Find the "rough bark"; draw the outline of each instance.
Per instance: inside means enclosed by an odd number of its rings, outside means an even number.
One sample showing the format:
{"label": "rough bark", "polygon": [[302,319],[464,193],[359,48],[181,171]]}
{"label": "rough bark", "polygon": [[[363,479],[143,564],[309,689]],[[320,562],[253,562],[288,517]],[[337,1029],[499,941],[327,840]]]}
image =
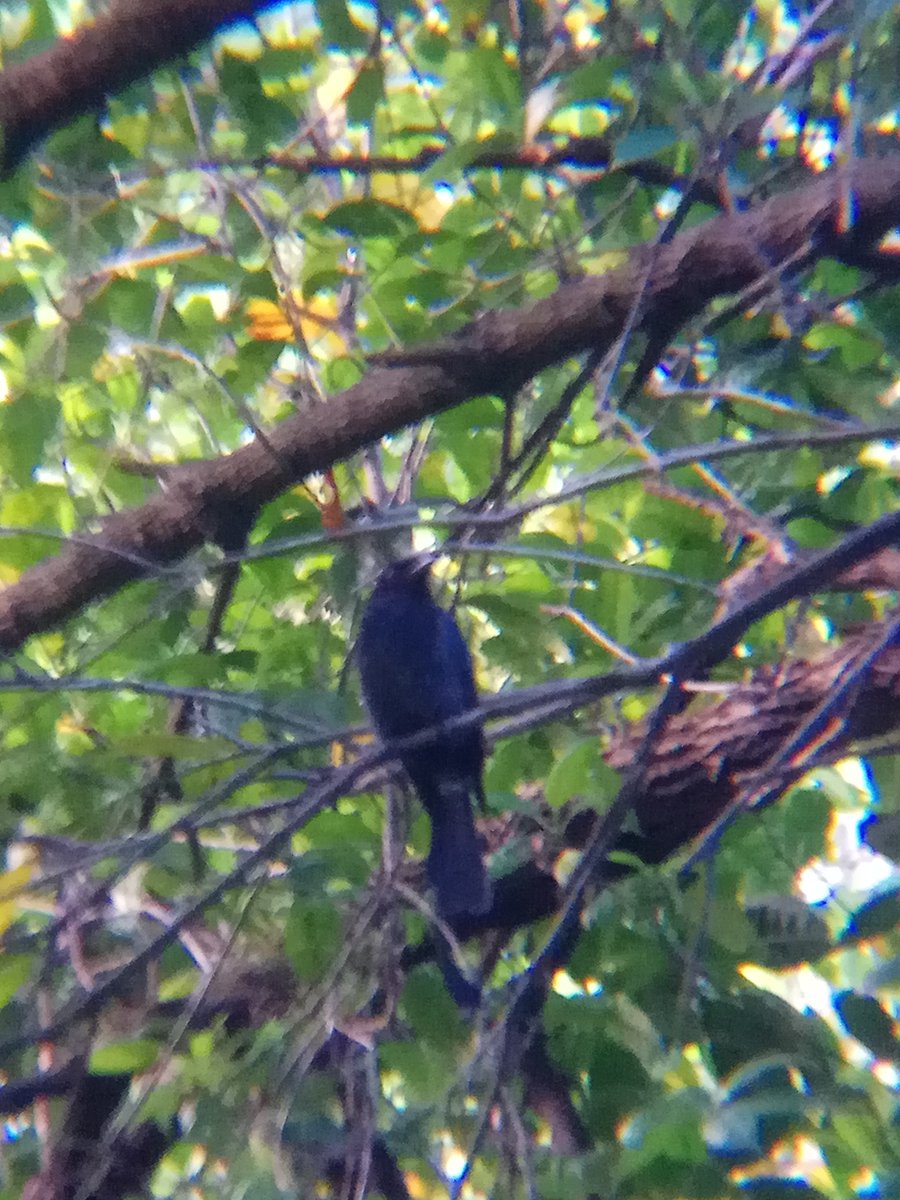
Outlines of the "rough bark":
{"label": "rough bark", "polygon": [[[660,862],[701,834],[741,797],[809,718],[838,691],[847,671],[877,645],[885,633],[885,625],[875,624],[813,661],[795,660],[764,667],[731,688],[726,698],[710,705],[699,701],[668,722],[647,755],[636,814],[643,840],[632,847],[648,862]],[[855,741],[884,735],[900,726],[900,647],[887,647],[842,699],[838,699],[827,723],[827,749],[830,754],[842,751]],[[625,770],[635,761],[644,733],[640,725],[621,730],[605,755],[611,766]],[[583,844],[595,819],[591,813],[571,822],[568,833],[574,846]],[[785,785],[791,782],[792,770],[803,766],[805,749],[799,746],[784,765]],[[820,733],[809,746],[823,745]]]}
{"label": "rough bark", "polygon": [[77,29],[70,38],[60,38],[46,51],[0,72],[0,176],[10,174],[39,139],[78,116],[102,109],[108,95],[147,75],[150,71],[189,52],[222,26],[248,18],[276,0],[239,1],[235,0],[118,0],[96,20]]}

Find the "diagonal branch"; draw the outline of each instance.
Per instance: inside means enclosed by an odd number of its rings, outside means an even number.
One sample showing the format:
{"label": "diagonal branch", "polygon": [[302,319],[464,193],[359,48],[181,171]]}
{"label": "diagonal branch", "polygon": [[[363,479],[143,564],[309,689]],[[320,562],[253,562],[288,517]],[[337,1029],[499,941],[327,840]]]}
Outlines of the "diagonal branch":
{"label": "diagonal branch", "polygon": [[[267,435],[223,458],[201,461],[171,473],[165,493],[105,521],[100,533],[33,567],[0,596],[0,650],[13,651],[32,634],[54,626],[91,603],[162,566],[175,563],[207,541],[227,545],[231,528],[309,473],[325,469],[382,436],[482,394],[508,394],[540,371],[581,352],[607,349],[616,342],[639,297],[637,328],[659,339],[668,338],[716,297],[737,292],[786,263],[827,255],[852,261],[863,248],[873,248],[900,219],[900,155],[883,160],[866,159],[744,213],[723,215],[676,236],[666,245],[636,247],[618,270],[563,285],[554,295],[521,310],[489,311],[443,342],[383,357],[360,382],[317,407],[287,419]],[[847,193],[853,189],[855,224],[844,225]]]}
{"label": "diagonal branch", "polygon": [[[743,682],[732,685],[725,700],[673,717],[655,742],[642,774],[642,786],[636,810],[642,841],[640,852],[647,860],[658,863],[699,835],[729,811],[762,770],[802,731],[831,697],[841,697],[830,728],[829,753],[843,752],[855,742],[883,736],[897,728],[900,687],[900,649],[885,642],[892,636],[892,624],[874,623],[839,646],[830,648],[814,661],[793,660],[761,668]],[[643,729],[639,725],[619,732],[605,757],[613,768],[628,769],[641,743]],[[778,795],[810,766],[798,749],[779,777],[767,781],[771,795]],[[841,693],[842,681],[859,660],[866,663],[866,677],[849,696]],[[570,832],[576,844],[582,841],[594,817],[576,821]]]}
{"label": "diagonal branch", "polygon": [[59,38],[47,51],[4,69],[0,76],[0,177],[12,172],[38,140],[78,116],[102,109],[108,95],[146,76],[150,71],[191,51],[221,27],[252,16],[277,0],[117,0],[105,14],[77,29],[70,38]]}

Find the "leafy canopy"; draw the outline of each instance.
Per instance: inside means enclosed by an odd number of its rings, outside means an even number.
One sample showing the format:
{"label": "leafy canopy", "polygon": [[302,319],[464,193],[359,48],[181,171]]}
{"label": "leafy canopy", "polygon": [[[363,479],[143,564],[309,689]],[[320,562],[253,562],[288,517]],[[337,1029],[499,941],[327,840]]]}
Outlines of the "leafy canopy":
{"label": "leafy canopy", "polygon": [[[589,364],[566,357],[510,395],[482,395],[389,436],[264,506],[243,543],[191,553],[34,638],[0,668],[0,820],[9,856],[0,905],[0,1041],[75,1007],[148,946],[158,947],[103,1006],[86,1042],[62,1031],[59,1054],[80,1044],[96,1073],[139,1075],[123,1124],[180,1122],[152,1184],[157,1196],[268,1196],[363,1189],[401,1196],[392,1163],[414,1196],[436,1196],[463,1173],[471,1195],[701,1197],[796,1187],[840,1197],[897,1187],[896,1048],[886,989],[897,973],[897,910],[888,861],[858,846],[854,814],[898,794],[896,757],[824,761],[767,811],[746,815],[686,878],[674,867],[638,870],[588,903],[578,944],[510,1060],[510,994],[553,930],[555,918],[464,952],[488,974],[482,1011],[473,1023],[455,1011],[433,962],[406,969],[400,954],[428,929],[419,860],[428,848],[427,820],[383,774],[352,780],[306,821],[302,804],[366,746],[350,651],[363,596],[384,553],[458,538],[440,593],[457,607],[485,694],[588,676],[690,639],[712,621],[721,582],[757,558],[818,548],[895,507],[895,446],[880,435],[898,395],[897,303],[890,276],[820,257],[804,272],[773,271],[752,294],[722,298],[657,346],[631,313],[614,351]],[[324,0],[274,8],[58,130],[0,189],[0,584],[12,585],[66,541],[102,533],[102,518],[154,496],[173,465],[226,455],[297,411],[321,418],[333,396],[365,376],[371,356],[437,342],[485,311],[523,307],[581,276],[616,270],[636,243],[651,244],[800,184],[894,127],[896,18],[889,6],[655,2],[360,4]],[[575,856],[564,833],[574,813],[607,810],[623,778],[604,758],[612,730],[644,719],[659,697],[643,688],[551,721],[533,713],[497,740],[487,769],[485,834],[496,879],[535,859],[564,882]],[[760,620],[695,703],[701,710],[760,667],[829,650],[848,629],[881,619],[890,601],[881,590],[825,593]],[[3,63],[24,62],[80,15],[34,0],[0,14]],[[11,1147],[0,1196],[13,1198],[39,1166],[38,1126],[24,1117]],[[35,1041],[3,1064],[13,1079],[37,1070]],[[158,942],[167,920],[191,912],[181,936]],[[802,882],[826,901],[816,912],[797,899]],[[206,979],[193,1010],[170,1015]]]}

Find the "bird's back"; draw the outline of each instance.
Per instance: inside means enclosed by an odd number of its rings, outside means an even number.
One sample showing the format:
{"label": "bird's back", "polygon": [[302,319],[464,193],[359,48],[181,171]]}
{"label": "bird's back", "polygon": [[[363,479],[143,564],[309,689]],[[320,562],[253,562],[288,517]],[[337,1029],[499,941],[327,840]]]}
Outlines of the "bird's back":
{"label": "bird's back", "polygon": [[[376,590],[365,612],[358,641],[358,656],[364,696],[380,737],[394,740],[445,721],[478,706],[468,649],[452,616],[427,596],[407,595],[400,588],[380,593]],[[449,739],[464,744],[467,739],[465,733]]]}

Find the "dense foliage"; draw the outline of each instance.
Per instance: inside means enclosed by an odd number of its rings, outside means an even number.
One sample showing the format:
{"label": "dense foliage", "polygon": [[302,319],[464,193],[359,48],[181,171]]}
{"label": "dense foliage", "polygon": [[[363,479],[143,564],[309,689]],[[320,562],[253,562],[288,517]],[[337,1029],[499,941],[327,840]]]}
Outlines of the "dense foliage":
{"label": "dense foliage", "polygon": [[[472,1021],[454,1008],[434,964],[403,953],[426,937],[430,913],[422,868],[429,825],[395,773],[352,766],[369,748],[351,653],[364,595],[388,555],[448,543],[438,595],[456,610],[486,695],[594,676],[665,655],[788,564],[895,509],[900,360],[895,259],[842,261],[814,253],[801,265],[762,261],[758,284],[654,330],[627,312],[614,346],[559,360],[507,394],[474,396],[389,435],[209,533],[206,547],[139,564],[145,576],[34,636],[0,664],[0,821],[8,855],[0,913],[0,1042],[8,1081],[84,1060],[93,1077],[132,1077],[103,1150],[149,1121],[165,1134],[151,1188],[157,1196],[408,1195],[536,1196],[728,1196],[742,1190],[897,1195],[897,846],[882,832],[877,856],[856,834],[864,811],[896,812],[899,779],[888,704],[866,758],[819,730],[753,781],[724,831],[653,867],[621,854],[575,898],[582,932],[524,1022],[514,1004],[564,911],[556,894],[538,923],[487,933],[461,951],[486,976],[483,1003]],[[631,246],[653,246],[802,186],[863,152],[890,153],[897,118],[896,15],[889,4],[747,4],[672,0],[319,4],[276,6],[57,130],[0,184],[0,584],[25,586],[28,569],[184,477],[172,468],[262,442],[292,413],[327,429],[331,399],[402,349],[406,363],[487,310],[522,308],[576,279],[621,269]],[[533,864],[541,884],[576,873],[579,820],[606,811],[650,750],[620,750],[666,691],[643,684],[547,714],[545,693],[493,726],[482,831],[495,881]],[[776,606],[681,697],[696,725],[750,679],[776,693],[787,663],[807,663],[890,615],[898,584],[871,579]],[[10,1123],[0,1197],[18,1197],[73,1103],[66,1086]],[[3,66],[25,62],[84,15],[32,0],[0,13]],[[763,784],[779,799],[743,812]],[[686,802],[675,789],[673,846]],[[719,779],[713,739],[704,778]],[[775,748],[797,732],[786,718]]]}

